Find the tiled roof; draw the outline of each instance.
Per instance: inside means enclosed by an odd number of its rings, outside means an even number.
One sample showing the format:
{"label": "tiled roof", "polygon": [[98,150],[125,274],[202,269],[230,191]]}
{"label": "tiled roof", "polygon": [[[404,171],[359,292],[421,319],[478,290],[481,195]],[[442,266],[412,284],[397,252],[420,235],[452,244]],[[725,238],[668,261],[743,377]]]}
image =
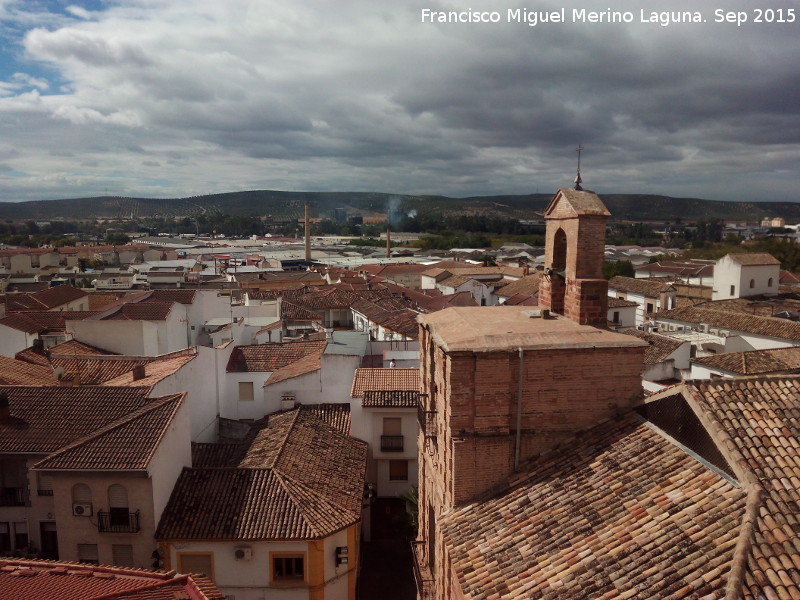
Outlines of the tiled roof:
{"label": "tiled roof", "polygon": [[763,317],[728,311],[712,310],[695,305],[661,312],[656,315],[656,321],[670,320],[688,323],[700,324],[704,323],[720,329],[754,334],[769,337],[794,340],[800,338],[800,323],[773,317]]}
{"label": "tiled roof", "polygon": [[634,278],[621,276],[617,276],[608,281],[608,288],[610,289],[637,294],[649,297],[658,297],[662,292],[674,290],[670,284],[663,280],[644,278]]}
{"label": "tiled roof", "polygon": [[323,314],[309,309],[296,303],[295,301],[288,301],[282,298],[281,303],[281,318],[290,321],[322,321],[324,318]]}
{"label": "tiled roof", "polygon": [[355,372],[351,393],[351,397],[361,397],[365,391],[419,391],[420,380],[419,368],[358,368]]}
{"label": "tiled roof", "polygon": [[0,393],[5,393],[9,399],[10,419],[0,423],[0,452],[7,453],[23,452],[36,453],[50,453],[144,406],[151,401],[147,398],[149,388],[118,388],[95,386],[67,387],[44,387],[0,386]]}
{"label": "tiled roof", "polygon": [[51,356],[68,355],[72,356],[77,355],[93,356],[104,355],[114,355],[115,353],[92,346],[73,339],[53,346],[48,349],[48,354]]}
{"label": "tiled roof", "polygon": [[449,287],[455,289],[473,280],[473,278],[467,275],[453,275],[437,282],[437,285],[444,287]]}
{"label": "tiled roof", "polygon": [[42,366],[28,362],[7,357],[0,355],[0,385],[25,385],[29,386],[44,385],[57,385],[57,380],[51,366]]}
{"label": "tiled roof", "polygon": [[101,314],[94,311],[42,311],[38,312],[15,313],[0,319],[0,324],[15,329],[29,333],[38,333],[50,330],[65,330],[65,321],[70,320],[82,320]]}
{"label": "tiled roof", "polygon": [[507,298],[503,305],[512,306],[538,306],[538,300],[533,296],[528,295],[524,294],[516,294],[508,298]]}
{"label": "tiled roof", "polygon": [[783,347],[785,348],[768,349],[726,353],[694,359],[693,362],[713,369],[718,369],[739,375],[752,375],[774,373],[790,373],[800,370],[800,347]]}
{"label": "tiled roof", "polygon": [[560,198],[578,215],[589,215],[610,216],[610,213],[598,196],[592,190],[577,190],[570,188],[560,188],[556,193],[545,210],[545,216],[549,213],[554,206],[556,200]]}
{"label": "tiled roof", "polygon": [[796,377],[761,377],[705,383],[700,381],[689,387],[689,391],[703,413],[719,424],[719,439],[730,451],[741,469],[749,472],[757,479],[748,486],[758,499],[754,507],[753,531],[750,539],[752,546],[747,556],[741,556],[742,578],[742,598],[778,598],[784,600],[800,598],[800,579],[798,573],[800,550],[797,543],[800,523],[800,460],[797,455],[800,444],[800,380]]}
{"label": "tiled roof", "polygon": [[495,292],[498,296],[509,297],[519,294],[533,295],[538,293],[540,282],[540,273],[538,271],[531,275],[525,276],[502,287]]}
{"label": "tiled roof", "polygon": [[309,355],[317,355],[323,352],[327,341],[296,341],[282,344],[272,343],[255,345],[237,346],[231,354],[227,367],[227,372],[273,372]]}
{"label": "tiled roof", "polygon": [[[238,456],[228,447],[221,450],[238,461],[237,465],[224,468],[200,468],[184,469],[173,491],[156,533],[156,538],[162,540],[200,539],[206,540],[289,539],[319,539],[360,521],[368,445],[341,433],[310,412],[298,409],[272,415],[257,427],[244,456]],[[204,447],[206,456],[214,451]]]}
{"label": "tiled roof", "polygon": [[150,295],[143,301],[149,302],[150,301],[168,302],[170,303],[175,302],[186,305],[193,304],[196,296],[196,291],[187,289],[158,289],[151,291]]}
{"label": "tiled roof", "polygon": [[321,403],[319,404],[304,404],[299,406],[300,410],[308,412],[314,415],[325,423],[333,427],[343,434],[350,435],[351,428],[350,403]]}
{"label": "tiled roof", "polygon": [[15,354],[16,359],[32,364],[49,368],[51,366],[49,360],[48,355],[42,351],[38,350],[32,346]]}
{"label": "tiled roof", "polygon": [[321,358],[324,350],[324,346],[317,352],[308,354],[284,366],[277,369],[271,373],[263,385],[264,387],[302,375],[317,371],[321,368]]}
{"label": "tiled roof", "polygon": [[529,463],[503,486],[444,515],[442,522],[444,539],[464,596],[489,600],[535,598],[721,598],[745,506],[745,493],[631,416],[606,422],[583,434],[574,444],[563,446]]}
{"label": "tiled roof", "polygon": [[648,333],[634,329],[628,329],[620,333],[641,339],[649,344],[648,348],[645,350],[644,361],[646,365],[652,365],[657,364],[665,360],[671,354],[687,342],[656,334]]}
{"label": "tiled roof", "polygon": [[367,390],[363,392],[362,402],[362,406],[368,408],[416,408],[418,404],[419,392],[415,390],[396,390],[392,391],[382,390]]}
{"label": "tiled roof", "polygon": [[116,378],[132,370],[136,366],[148,364],[153,359],[149,357],[113,355],[109,356],[101,355],[57,355],[50,358],[53,367],[63,371],[63,374],[72,376],[79,375],[79,385],[99,385]]}
{"label": "tiled roof", "polygon": [[12,294],[8,295],[6,304],[8,312],[17,311],[36,311],[49,310],[76,300],[86,297],[88,293],[68,285],[59,285],[28,294]]}
{"label": "tiled roof", "polygon": [[296,302],[312,310],[323,310],[348,308],[361,297],[357,292],[349,291],[336,287],[329,286],[321,287],[320,291],[311,291],[296,298]]}
{"label": "tiled roof", "polygon": [[183,401],[185,394],[176,394],[160,398],[154,398],[150,403],[131,413],[62,448],[34,465],[35,470],[146,470],[152,457]]}
{"label": "tiled roof", "polygon": [[608,309],[618,308],[638,306],[638,303],[631,301],[626,300],[613,297],[608,297]]}
{"label": "tiled roof", "polygon": [[131,320],[162,321],[166,320],[172,309],[173,302],[154,301],[142,301],[125,303],[112,313],[104,317],[103,320]]}
{"label": "tiled roof", "polygon": [[10,559],[0,560],[0,597],[11,600],[221,600],[225,598],[207,577],[195,575],[179,575],[112,566],[95,566],[87,564],[38,560]]}
{"label": "tiled roof", "polygon": [[780,265],[780,261],[770,254],[768,253],[731,253],[726,256],[735,262],[736,262],[744,266],[779,265]]}
{"label": "tiled roof", "polygon": [[112,379],[103,382],[103,385],[110,386],[144,386],[151,387],[162,380],[176,372],[189,362],[195,358],[196,354],[184,354],[175,356],[157,357],[144,365],[145,370],[144,377],[134,381],[134,375],[133,370],[124,373]]}

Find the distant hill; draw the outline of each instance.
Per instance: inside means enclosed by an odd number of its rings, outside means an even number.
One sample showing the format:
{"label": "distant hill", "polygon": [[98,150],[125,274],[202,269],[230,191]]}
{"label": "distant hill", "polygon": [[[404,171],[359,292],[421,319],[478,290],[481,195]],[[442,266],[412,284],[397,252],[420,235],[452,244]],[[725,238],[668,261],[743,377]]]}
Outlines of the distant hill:
{"label": "distant hill", "polygon": [[[453,198],[442,196],[416,196],[379,193],[317,192],[293,192],[258,190],[170,199],[103,197],[8,203],[0,203],[0,220],[94,219],[116,219],[158,217],[182,217],[215,212],[236,215],[270,215],[277,220],[287,220],[302,217],[304,203],[308,202],[313,217],[330,217],[334,208],[345,208],[349,214],[361,214],[365,216],[381,216],[393,211],[397,214],[432,212],[451,214],[492,214],[518,218],[532,218],[543,211],[551,198],[551,194],[514,195]],[[790,223],[800,222],[800,203],[782,202],[732,202],[638,194],[602,194],[602,198],[616,220],[666,222],[679,218],[686,222],[717,218],[736,221],[759,220],[764,217],[782,216]]]}

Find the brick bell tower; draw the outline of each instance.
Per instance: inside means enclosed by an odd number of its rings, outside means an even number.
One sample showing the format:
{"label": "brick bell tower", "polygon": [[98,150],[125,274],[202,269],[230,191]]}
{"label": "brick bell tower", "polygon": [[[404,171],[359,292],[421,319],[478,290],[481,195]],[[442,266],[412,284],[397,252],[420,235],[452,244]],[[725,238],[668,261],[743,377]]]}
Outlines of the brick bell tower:
{"label": "brick bell tower", "polygon": [[605,325],[607,320],[608,286],[603,274],[606,222],[611,214],[595,192],[581,189],[578,176],[576,189],[563,188],[558,190],[545,211],[546,233],[544,272],[539,291],[539,305],[581,324],[596,325]]}

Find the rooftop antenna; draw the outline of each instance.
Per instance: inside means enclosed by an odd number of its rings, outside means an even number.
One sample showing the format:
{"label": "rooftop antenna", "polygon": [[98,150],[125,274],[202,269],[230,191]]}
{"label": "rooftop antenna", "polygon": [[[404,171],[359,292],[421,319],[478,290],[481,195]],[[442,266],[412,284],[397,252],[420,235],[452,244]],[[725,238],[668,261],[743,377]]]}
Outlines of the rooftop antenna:
{"label": "rooftop antenna", "polygon": [[575,190],[582,191],[583,188],[581,186],[582,181],[580,173],[580,164],[581,154],[584,148],[583,146],[579,144],[576,149],[578,156],[577,174],[574,181],[575,185]]}

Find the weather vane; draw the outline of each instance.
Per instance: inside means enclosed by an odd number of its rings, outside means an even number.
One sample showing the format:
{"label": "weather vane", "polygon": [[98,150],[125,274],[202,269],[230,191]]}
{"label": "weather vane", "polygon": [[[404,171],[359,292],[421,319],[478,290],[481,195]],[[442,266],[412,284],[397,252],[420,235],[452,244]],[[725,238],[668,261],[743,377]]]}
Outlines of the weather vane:
{"label": "weather vane", "polygon": [[576,149],[578,156],[577,174],[574,181],[575,185],[575,190],[581,191],[582,189],[581,185],[582,181],[580,173],[580,164],[581,154],[584,148],[583,146],[579,144]]}

